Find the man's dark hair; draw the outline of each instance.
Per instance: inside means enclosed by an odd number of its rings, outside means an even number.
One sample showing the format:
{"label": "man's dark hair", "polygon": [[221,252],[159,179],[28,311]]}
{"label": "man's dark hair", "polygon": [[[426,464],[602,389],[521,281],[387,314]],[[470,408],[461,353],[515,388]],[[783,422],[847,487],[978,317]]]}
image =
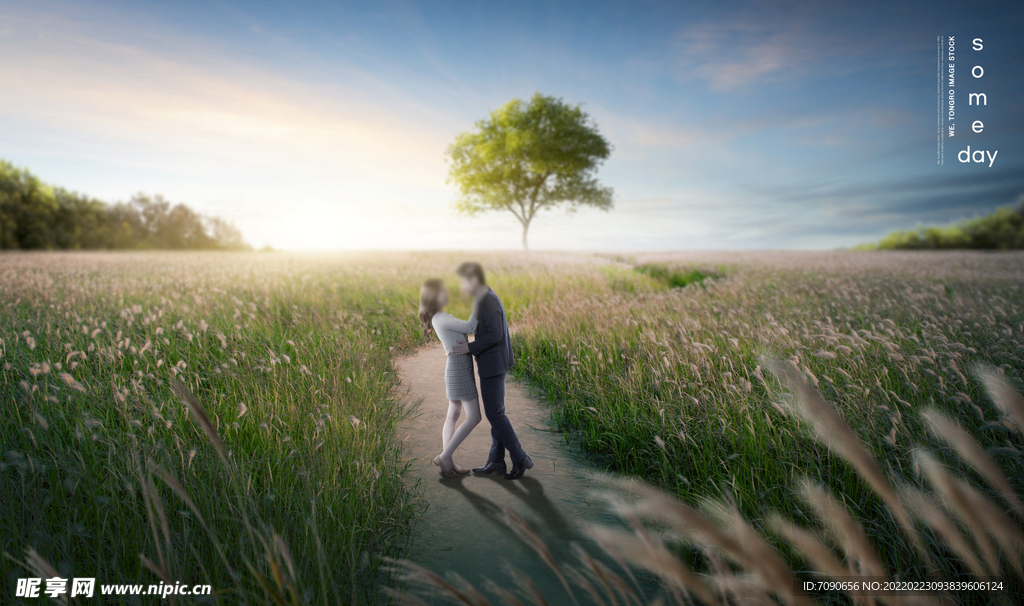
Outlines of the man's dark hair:
{"label": "man's dark hair", "polygon": [[477,278],[481,284],[486,284],[485,276],[483,268],[481,264],[476,262],[469,261],[463,263],[457,268],[456,272],[460,277],[469,278]]}

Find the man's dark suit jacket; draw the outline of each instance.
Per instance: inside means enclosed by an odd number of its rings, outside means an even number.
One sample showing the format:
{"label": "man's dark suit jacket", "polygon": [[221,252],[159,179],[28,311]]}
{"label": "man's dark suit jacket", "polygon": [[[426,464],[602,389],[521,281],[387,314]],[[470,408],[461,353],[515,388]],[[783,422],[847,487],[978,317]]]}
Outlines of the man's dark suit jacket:
{"label": "man's dark suit jacket", "polygon": [[476,359],[480,378],[493,377],[507,373],[514,363],[505,311],[500,299],[490,288],[478,303],[477,319],[478,323],[474,341],[468,343],[470,352]]}

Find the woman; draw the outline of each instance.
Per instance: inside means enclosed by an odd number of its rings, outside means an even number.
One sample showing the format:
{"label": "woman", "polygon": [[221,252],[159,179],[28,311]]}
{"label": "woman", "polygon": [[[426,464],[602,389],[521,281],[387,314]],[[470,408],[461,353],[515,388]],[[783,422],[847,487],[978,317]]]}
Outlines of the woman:
{"label": "woman", "polygon": [[[462,321],[443,311],[444,307],[449,303],[449,295],[441,279],[429,279],[422,285],[419,312],[419,317],[423,325],[424,334],[428,336],[432,330],[441,341],[447,357],[445,376],[446,396],[449,402],[446,420],[442,430],[443,451],[433,459],[433,463],[439,467],[443,475],[450,478],[471,471],[456,464],[453,460],[455,450],[479,423],[481,419],[472,355],[468,354],[456,354],[451,351],[456,342],[468,342],[467,333],[474,333],[477,325],[475,313],[466,321]],[[464,409],[467,419],[456,429],[457,420]]]}

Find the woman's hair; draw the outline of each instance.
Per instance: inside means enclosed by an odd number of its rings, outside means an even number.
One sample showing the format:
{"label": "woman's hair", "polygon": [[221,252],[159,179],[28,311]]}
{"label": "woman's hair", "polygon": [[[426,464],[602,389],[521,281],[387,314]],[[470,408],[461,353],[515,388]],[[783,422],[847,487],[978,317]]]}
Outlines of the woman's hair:
{"label": "woman's hair", "polygon": [[440,294],[444,291],[445,287],[444,282],[440,279],[432,278],[425,281],[421,287],[420,300],[418,315],[420,320],[423,325],[423,332],[424,336],[429,336],[433,329],[431,321],[434,315],[440,310],[441,306],[439,302]]}

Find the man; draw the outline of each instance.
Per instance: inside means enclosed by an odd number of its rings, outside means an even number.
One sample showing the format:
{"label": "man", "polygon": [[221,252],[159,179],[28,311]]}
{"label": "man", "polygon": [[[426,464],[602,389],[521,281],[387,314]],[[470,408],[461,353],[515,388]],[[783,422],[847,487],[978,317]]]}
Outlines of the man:
{"label": "man", "polygon": [[[522,477],[526,470],[533,468],[533,461],[521,446],[511,423],[505,413],[504,402],[504,384],[506,372],[513,366],[513,356],[505,311],[499,298],[486,283],[483,268],[479,263],[467,262],[459,266],[456,273],[461,277],[463,293],[475,297],[477,309],[476,315],[478,322],[474,341],[469,343],[459,342],[453,347],[452,352],[461,354],[470,353],[476,358],[485,415],[491,425],[492,445],[487,463],[471,470],[475,473],[484,474],[503,473],[506,480],[514,480]],[[507,449],[512,461],[512,468],[506,472],[505,453]]]}

